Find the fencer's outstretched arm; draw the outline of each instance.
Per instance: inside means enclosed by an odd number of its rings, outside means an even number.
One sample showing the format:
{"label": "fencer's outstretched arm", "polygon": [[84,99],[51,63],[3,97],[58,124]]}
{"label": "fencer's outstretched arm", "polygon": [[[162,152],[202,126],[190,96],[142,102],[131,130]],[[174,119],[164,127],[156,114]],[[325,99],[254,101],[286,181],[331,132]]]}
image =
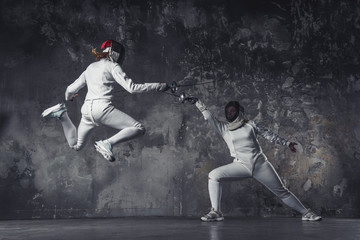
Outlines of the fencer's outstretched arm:
{"label": "fencer's outstretched arm", "polygon": [[68,86],[65,92],[65,100],[67,100],[68,101],[73,99],[79,90],[85,86],[86,86],[85,73],[86,72],[83,72],[78,79],[76,79],[73,83]]}
{"label": "fencer's outstretched arm", "polygon": [[206,106],[201,100],[197,99],[195,103],[196,106],[204,116],[205,120],[207,120],[213,129],[222,136],[226,130],[226,124],[223,122],[222,122],[215,118],[207,108]]}
{"label": "fencer's outstretched arm", "polygon": [[152,91],[165,91],[169,88],[167,84],[165,83],[149,83],[137,84],[133,83],[132,79],[127,76],[125,72],[121,69],[120,65],[116,64],[112,70],[112,74],[116,82],[118,83],[126,90],[130,93],[138,93]]}

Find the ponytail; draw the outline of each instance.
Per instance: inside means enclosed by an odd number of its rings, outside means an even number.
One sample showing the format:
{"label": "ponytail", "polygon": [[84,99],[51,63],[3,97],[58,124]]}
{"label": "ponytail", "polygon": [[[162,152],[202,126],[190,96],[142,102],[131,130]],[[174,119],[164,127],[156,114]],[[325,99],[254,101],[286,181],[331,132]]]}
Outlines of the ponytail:
{"label": "ponytail", "polygon": [[95,58],[96,61],[98,61],[103,58],[109,58],[109,53],[107,52],[96,52],[96,48],[94,48],[93,50],[92,48],[92,53]]}

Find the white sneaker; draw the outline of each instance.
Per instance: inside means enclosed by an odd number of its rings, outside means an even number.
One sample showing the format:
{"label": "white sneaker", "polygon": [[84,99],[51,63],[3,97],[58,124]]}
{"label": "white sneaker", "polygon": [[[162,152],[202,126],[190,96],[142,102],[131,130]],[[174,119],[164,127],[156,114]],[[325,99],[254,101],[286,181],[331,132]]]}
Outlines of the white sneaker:
{"label": "white sneaker", "polygon": [[319,221],[323,218],[322,217],[317,215],[313,212],[312,213],[311,209],[307,209],[309,210],[302,216],[302,220],[305,221]]}
{"label": "white sneaker", "polygon": [[212,208],[210,212],[202,217],[201,218],[202,221],[206,222],[223,221],[224,219],[223,214],[220,212],[216,211],[215,212],[213,208]]}
{"label": "white sneaker", "polygon": [[94,146],[96,150],[97,151],[107,160],[111,162],[114,162],[115,160],[115,158],[112,152],[112,148],[111,144],[107,141],[102,141],[100,140],[95,142]]}
{"label": "white sneaker", "polygon": [[60,103],[52,107],[45,109],[41,115],[42,118],[57,118],[59,119],[63,113],[67,111],[67,109],[64,103]]}

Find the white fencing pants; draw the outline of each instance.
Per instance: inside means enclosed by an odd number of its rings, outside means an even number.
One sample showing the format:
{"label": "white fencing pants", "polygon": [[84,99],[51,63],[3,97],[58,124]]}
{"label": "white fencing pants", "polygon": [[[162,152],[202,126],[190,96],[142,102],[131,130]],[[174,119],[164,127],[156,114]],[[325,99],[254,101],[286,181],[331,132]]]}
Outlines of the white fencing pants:
{"label": "white fencing pants", "polygon": [[302,214],[306,213],[307,209],[303,205],[284,185],[270,162],[264,157],[260,156],[255,163],[254,168],[252,172],[240,162],[234,162],[217,168],[213,170],[209,173],[209,193],[212,207],[216,211],[220,211],[221,189],[221,180],[241,178],[247,178],[252,177],[261,183],[265,186],[278,197],[288,206]]}
{"label": "white fencing pants", "polygon": [[74,148],[76,150],[80,150],[84,145],[88,139],[92,131],[96,126],[105,125],[120,130],[117,134],[107,139],[106,139],[112,146],[121,142],[127,141],[145,133],[145,128],[137,121],[123,112],[115,108],[111,103],[111,101],[103,99],[98,99],[96,100],[86,100],[81,109],[82,116],[77,132],[74,125],[66,112],[60,118],[67,141],[70,147]]}

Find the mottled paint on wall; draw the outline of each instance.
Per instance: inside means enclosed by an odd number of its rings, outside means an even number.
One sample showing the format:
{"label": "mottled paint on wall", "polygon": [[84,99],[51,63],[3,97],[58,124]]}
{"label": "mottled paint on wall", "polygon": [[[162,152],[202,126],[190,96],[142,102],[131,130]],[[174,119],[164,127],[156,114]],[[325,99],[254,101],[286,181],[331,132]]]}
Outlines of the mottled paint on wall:
{"label": "mottled paint on wall", "polygon": [[[340,216],[351,217],[360,215],[359,166],[360,118],[359,41],[359,2],[325,0],[321,1],[203,1],[199,0],[177,1],[55,1],[41,0],[35,1],[2,1],[0,26],[2,49],[0,84],[0,218],[32,218],[103,217],[151,215],[172,216],[198,216],[208,211],[207,175],[213,168],[231,162],[226,145],[207,125],[198,110],[193,105],[180,105],[175,97],[157,93],[131,95],[119,87],[114,102],[117,107],[141,122],[147,129],[146,136],[115,147],[114,152],[118,161],[109,164],[91,147],[94,141],[112,135],[115,131],[104,127],[96,130],[85,148],[79,153],[68,148],[59,121],[41,121],[40,114],[46,108],[63,100],[65,88],[93,61],[89,52],[107,38],[119,40],[127,47],[126,59],[123,68],[135,82],[171,82],[175,80],[184,85],[211,81],[215,83],[180,89],[201,98],[219,119],[224,120],[223,107],[227,101],[237,99],[245,106],[247,115],[282,136],[298,142],[298,154],[293,154],[286,148],[260,140],[264,151],[286,184],[305,204],[325,216]],[[286,207],[267,190],[255,181],[250,179],[238,182],[224,183],[223,210],[227,216],[251,216],[294,215],[293,211]],[[84,89],[76,101],[67,103],[69,115],[77,125],[80,119],[80,110],[85,94]]]}

